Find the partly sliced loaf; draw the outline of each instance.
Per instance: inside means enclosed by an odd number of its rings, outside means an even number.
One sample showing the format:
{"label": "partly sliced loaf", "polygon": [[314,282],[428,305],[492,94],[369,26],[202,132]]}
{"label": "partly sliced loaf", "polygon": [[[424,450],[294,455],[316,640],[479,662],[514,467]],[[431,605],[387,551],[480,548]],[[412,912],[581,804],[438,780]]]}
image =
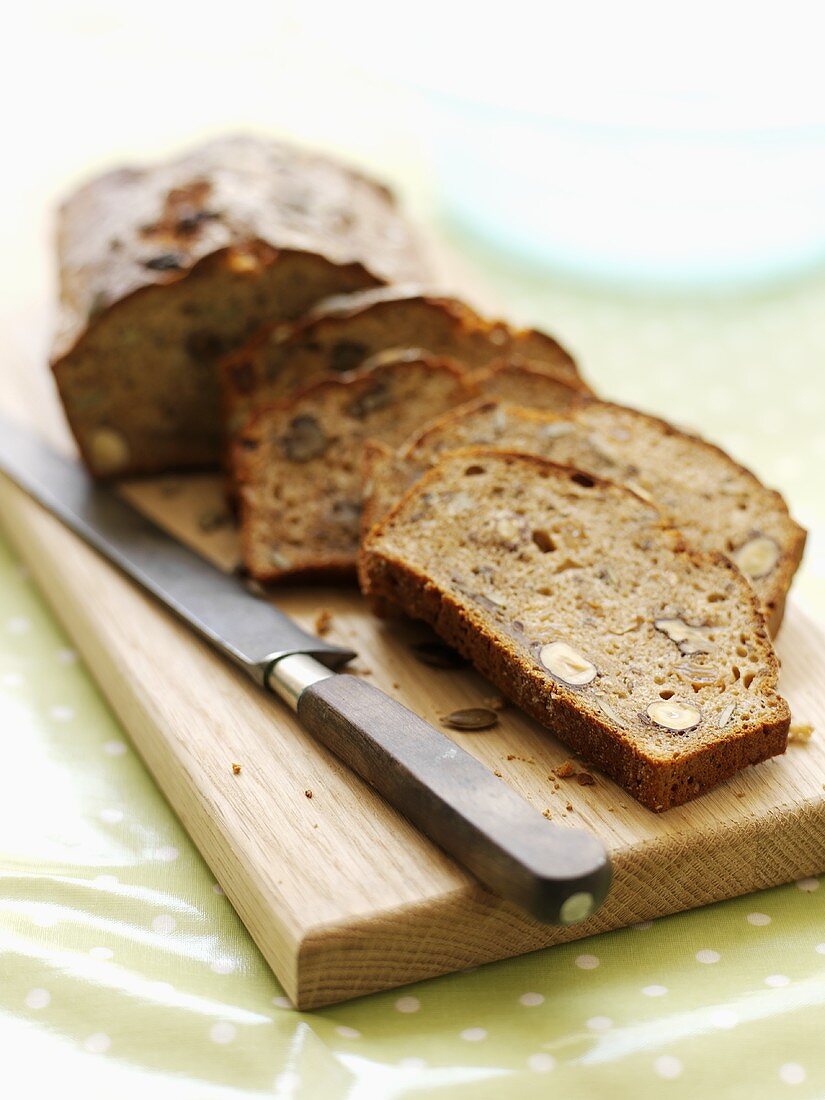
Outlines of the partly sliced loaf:
{"label": "partly sliced loaf", "polygon": [[54,375],[66,413],[86,464],[95,476],[122,476],[217,465],[222,454],[217,360],[254,333],[263,323],[295,320],[321,298],[390,281],[422,277],[427,272],[413,235],[386,188],[344,165],[313,153],[249,135],[221,138],[164,163],[113,170],[80,187],[61,208],[58,228],[61,304],[59,330],[52,353]]}
{"label": "partly sliced loaf", "polygon": [[475,387],[455,365],[437,359],[403,356],[383,362],[343,379],[326,379],[255,413],[232,448],[232,470],[239,497],[243,563],[252,577],[262,581],[278,580],[287,576],[354,572],[358,550],[361,491],[361,448],[365,440],[372,437],[396,446],[421,424],[475,395]]}
{"label": "partly sliced loaf", "polygon": [[804,550],[805,532],[790,516],[784,500],[717,447],[656,418],[616,405],[595,401],[582,402],[568,410],[564,417],[494,404],[488,401],[444,415],[405,447],[399,459],[371,451],[363,522],[364,528],[380,519],[408,486],[444,452],[465,446],[488,445],[540,455],[620,482],[653,499],[695,547],[727,553],[748,577],[762,604],[772,632],[779,630],[786,596]]}
{"label": "partly sliced loaf", "polygon": [[419,348],[433,355],[452,358],[471,370],[482,369],[503,358],[518,356],[522,361],[540,364],[577,387],[586,390],[570,355],[551,337],[534,330],[514,328],[502,322],[484,319],[459,300],[426,293],[420,286],[408,285],[330,297],[296,323],[271,326],[258,332],[241,350],[225,359],[220,369],[224,420],[230,438],[241,428],[253,410],[289,394],[328,373],[339,374],[358,369],[373,355],[391,349]]}
{"label": "partly sliced loaf", "polygon": [[370,593],[389,599],[430,624],[522,708],[650,808],[659,812],[695,797],[742,768],[784,751],[790,712],[775,690],[778,666],[756,598],[742,575],[725,556],[688,549],[679,533],[664,522],[656,508],[627,488],[536,457],[481,448],[446,454],[368,535],[363,550],[363,570]]}

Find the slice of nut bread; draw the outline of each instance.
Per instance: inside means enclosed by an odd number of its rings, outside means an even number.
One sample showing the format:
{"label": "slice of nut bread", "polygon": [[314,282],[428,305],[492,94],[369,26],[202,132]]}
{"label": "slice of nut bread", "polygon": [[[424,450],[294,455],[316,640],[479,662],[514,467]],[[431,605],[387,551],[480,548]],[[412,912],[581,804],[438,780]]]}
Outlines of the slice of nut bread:
{"label": "slice of nut bread", "polygon": [[407,355],[380,362],[345,379],[328,378],[256,412],[232,447],[232,472],[239,497],[242,559],[250,575],[263,582],[299,575],[354,573],[358,549],[361,494],[361,446],[371,436],[396,446],[417,427],[451,407],[471,399],[477,391],[464,372],[451,363],[433,358]]}
{"label": "slice of nut bread", "polygon": [[230,440],[255,409],[287,395],[328,373],[339,374],[361,368],[372,355],[390,349],[419,348],[433,355],[453,358],[470,370],[485,368],[500,359],[518,356],[520,360],[544,366],[579,389],[587,390],[570,355],[552,337],[531,329],[516,329],[502,322],[484,319],[460,300],[427,292],[419,285],[397,285],[363,293],[342,294],[321,303],[298,322],[265,327],[253,336],[248,343],[224,360],[220,369],[224,423]]}
{"label": "slice of nut bread", "polygon": [[805,532],[790,516],[784,500],[716,446],[656,418],[625,407],[593,400],[577,404],[562,416],[482,402],[443,416],[407,444],[398,458],[370,450],[363,520],[364,529],[376,522],[425,469],[446,451],[473,445],[488,445],[540,455],[615,480],[654,500],[692,545],[705,550],[718,550],[730,556],[749,579],[762,604],[772,633],[780,627],[787,593],[804,551]]}
{"label": "slice of nut bread", "polygon": [[534,456],[477,448],[447,453],[369,534],[363,548],[363,571],[370,593],[389,599],[431,626],[517,704],[652,810],[660,811],[690,800],[744,767],[785,751],[790,718],[786,702],[775,692],[778,666],[756,598],[745,579],[726,556],[688,549],[681,534],[665,522],[657,508],[622,486]]}

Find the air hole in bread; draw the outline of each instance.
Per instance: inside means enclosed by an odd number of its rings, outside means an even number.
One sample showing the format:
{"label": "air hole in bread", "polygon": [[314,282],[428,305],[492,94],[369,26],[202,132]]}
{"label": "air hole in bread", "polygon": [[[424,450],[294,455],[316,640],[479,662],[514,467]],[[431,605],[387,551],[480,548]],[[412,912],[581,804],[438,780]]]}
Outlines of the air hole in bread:
{"label": "air hole in bread", "polygon": [[571,476],[571,480],[575,483],[586,488],[591,488],[595,486],[595,481],[587,475],[581,472],[577,472]]}
{"label": "air hole in bread", "polygon": [[484,473],[484,467],[479,465],[472,465],[467,467],[465,471],[465,476],[475,476],[480,475]]}
{"label": "air hole in bread", "polygon": [[753,683],[756,675],[755,671],[746,672],[742,678],[743,685],[749,689]]}
{"label": "air hole in bread", "polygon": [[660,691],[660,697],[664,700],[668,700],[674,697],[675,691],[668,689]]}
{"label": "air hole in bread", "polygon": [[723,593],[715,592],[711,592],[707,597],[707,602],[712,603],[723,602],[726,598]]}
{"label": "air hole in bread", "polygon": [[539,550],[545,553],[551,552],[556,550],[556,544],[550,533],[543,529],[535,529],[532,534],[532,540]]}

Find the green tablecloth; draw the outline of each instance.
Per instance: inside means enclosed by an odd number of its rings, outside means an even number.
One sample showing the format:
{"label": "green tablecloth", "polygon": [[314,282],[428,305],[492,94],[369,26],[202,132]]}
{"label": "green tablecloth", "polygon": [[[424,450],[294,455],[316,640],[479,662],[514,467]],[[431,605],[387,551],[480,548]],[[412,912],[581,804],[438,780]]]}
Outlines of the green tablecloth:
{"label": "green tablecloth", "polygon": [[[66,638],[8,550],[0,546],[0,746],[0,1066],[9,1099],[64,1096],[205,1100],[212,1097],[344,1098],[595,1096],[756,1098],[825,1096],[825,890],[816,879],[313,1013],[293,1012],[217,885],[150,779]],[[742,298],[654,301],[566,288],[478,258],[498,282],[501,300],[559,333],[577,352],[593,382],[605,393],[698,425],[787,493],[799,518],[815,531],[799,589],[808,605],[825,610],[825,569],[818,535],[825,525],[820,469],[825,458],[825,281],[820,278]]]}

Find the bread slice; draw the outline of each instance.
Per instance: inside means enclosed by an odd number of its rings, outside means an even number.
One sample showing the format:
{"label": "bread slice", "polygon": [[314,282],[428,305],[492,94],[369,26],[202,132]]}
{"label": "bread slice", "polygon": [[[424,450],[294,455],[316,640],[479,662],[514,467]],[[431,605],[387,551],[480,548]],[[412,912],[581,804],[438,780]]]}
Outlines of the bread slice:
{"label": "bread slice", "polygon": [[503,406],[487,400],[443,416],[408,443],[398,458],[372,448],[368,453],[363,527],[367,528],[385,514],[408,486],[444,452],[465,446],[488,445],[535,454],[615,480],[654,500],[694,547],[722,552],[731,557],[749,579],[762,604],[771,631],[775,634],[782,620],[786,596],[804,550],[805,532],[790,516],[784,500],[716,446],[656,418],[625,407],[598,401],[579,402],[562,416]]}
{"label": "bread slice", "polygon": [[[388,351],[376,355],[363,370],[335,378],[328,376],[289,398],[283,398],[255,414],[232,448],[229,471],[241,500],[242,553],[247,570],[258,579],[269,580],[304,572],[356,571],[362,483],[362,452],[369,445],[394,447],[447,409],[472,400],[482,386],[491,385],[524,398],[530,396],[567,411],[583,400],[580,391],[555,376],[503,364],[471,376],[453,361],[435,358],[415,350]],[[298,445],[318,454],[290,459],[289,446],[294,452],[292,423],[304,424]]]}
{"label": "bread slice", "polygon": [[250,575],[263,582],[301,575],[354,573],[358,551],[361,492],[361,445],[371,436],[395,446],[425,421],[474,396],[476,389],[461,370],[447,361],[410,354],[387,358],[344,379],[327,379],[258,411],[237,438],[232,449],[233,474],[239,495],[242,559]]}
{"label": "bread slice", "polygon": [[93,180],[71,195],[61,208],[59,222],[61,317],[52,357],[55,379],[72,429],[90,471],[97,476],[119,476],[218,465],[223,454],[217,360],[267,322],[292,320],[329,295],[427,275],[414,238],[388,189],[340,163],[281,143],[241,136],[216,140],[175,159],[147,167],[117,169]]}
{"label": "bread slice", "polygon": [[221,383],[224,421],[230,438],[241,428],[255,409],[287,395],[328,373],[341,374],[360,368],[371,356],[389,349],[417,348],[434,355],[452,358],[471,370],[482,369],[503,358],[518,357],[521,361],[543,366],[575,387],[586,390],[571,356],[551,337],[532,329],[515,329],[500,321],[485,320],[460,300],[426,293],[419,285],[393,286],[338,296],[321,303],[297,323],[269,326],[259,331],[245,346],[221,363]]}
{"label": "bread slice", "polygon": [[534,456],[477,448],[446,454],[368,535],[363,548],[363,572],[370,592],[390,599],[411,615],[426,621],[512,700],[651,809],[660,811],[690,800],[744,767],[785,751],[790,718],[787,704],[775,691],[778,666],[756,598],[741,573],[724,555],[690,549],[654,506],[625,487]]}

